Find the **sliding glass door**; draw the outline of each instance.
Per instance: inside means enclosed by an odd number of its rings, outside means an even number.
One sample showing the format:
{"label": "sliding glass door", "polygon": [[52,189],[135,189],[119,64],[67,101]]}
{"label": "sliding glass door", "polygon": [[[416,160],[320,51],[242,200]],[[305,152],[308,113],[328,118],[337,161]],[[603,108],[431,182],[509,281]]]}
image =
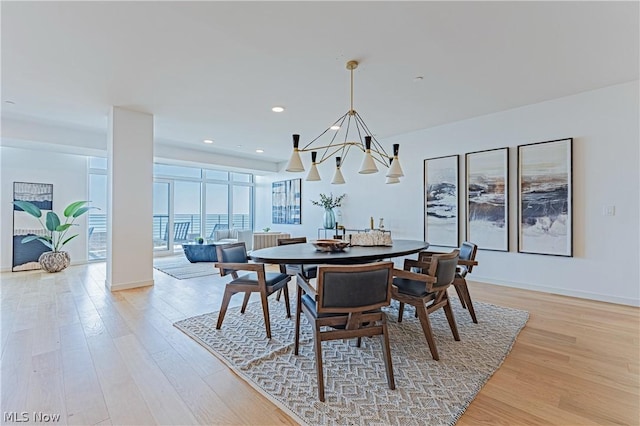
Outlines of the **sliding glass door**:
{"label": "sliding glass door", "polygon": [[217,229],[229,229],[234,226],[229,220],[228,212],[229,208],[229,186],[226,184],[206,183],[205,199],[206,207],[205,212],[206,216],[205,233],[205,238],[214,239],[213,231]]}
{"label": "sliding glass door", "polygon": [[169,251],[169,247],[173,247],[173,233],[168,231],[173,228],[173,219],[170,208],[172,201],[173,185],[171,181],[155,180],[153,186],[153,239],[154,251]]}
{"label": "sliding glass door", "polygon": [[[155,163],[154,168],[153,201],[153,245],[155,254],[170,254],[181,249],[182,244],[201,236],[206,239],[212,238],[214,229],[253,229],[253,211],[254,183],[252,174]],[[93,260],[103,260],[106,255],[106,189],[107,169],[106,158],[89,157],[89,197],[100,210],[93,210],[89,213],[88,228],[88,257]]]}
{"label": "sliding glass door", "polygon": [[174,213],[173,217],[174,221],[173,227],[174,231],[174,248],[179,249],[181,244],[185,242],[190,241],[201,235],[201,182],[176,180],[173,182],[174,188],[174,195],[172,204]]}

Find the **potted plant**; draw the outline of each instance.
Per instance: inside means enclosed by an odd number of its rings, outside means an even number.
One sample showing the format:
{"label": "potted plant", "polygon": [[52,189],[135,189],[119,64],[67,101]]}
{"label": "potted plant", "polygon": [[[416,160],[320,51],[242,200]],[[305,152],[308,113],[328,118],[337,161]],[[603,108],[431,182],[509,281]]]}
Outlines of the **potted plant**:
{"label": "potted plant", "polygon": [[336,207],[340,207],[342,201],[347,194],[343,194],[334,198],[332,192],[328,197],[324,194],[320,193],[320,200],[318,201],[311,200],[311,204],[323,207],[325,209],[323,217],[323,227],[326,229],[331,229],[335,227],[335,216],[333,210]]}
{"label": "potted plant", "polygon": [[95,207],[86,206],[90,201],[77,201],[70,204],[64,209],[63,214],[65,220],[62,224],[59,215],[52,211],[47,212],[44,223],[42,220],[42,211],[35,205],[27,201],[13,201],[14,204],[25,212],[37,219],[42,227],[45,235],[29,235],[22,239],[21,243],[25,243],[35,240],[39,241],[52,250],[44,253],[38,258],[41,268],[49,272],[58,272],[63,270],[69,266],[70,262],[70,258],[69,253],[61,249],[79,234],[68,235],[71,228],[78,225],[74,223],[76,219]]}
{"label": "potted plant", "polygon": [[204,242],[204,238],[201,236],[195,238],[195,242],[198,244],[203,244]]}

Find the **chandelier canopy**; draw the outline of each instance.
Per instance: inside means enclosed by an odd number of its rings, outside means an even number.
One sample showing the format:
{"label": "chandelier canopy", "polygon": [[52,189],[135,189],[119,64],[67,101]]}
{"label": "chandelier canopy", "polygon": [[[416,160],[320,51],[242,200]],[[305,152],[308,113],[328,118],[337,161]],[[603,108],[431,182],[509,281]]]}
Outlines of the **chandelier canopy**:
{"label": "chandelier canopy", "polygon": [[300,149],[299,144],[300,135],[293,134],[293,152],[285,170],[289,172],[304,172],[305,170],[299,152],[311,152],[311,167],[306,178],[307,181],[317,181],[321,180],[317,165],[335,156],[336,167],[331,184],[344,184],[345,180],[340,169],[352,148],[356,148],[364,153],[359,172],[361,174],[378,173],[378,165],[388,168],[386,184],[398,183],[400,177],[404,176],[398,156],[399,144],[393,144],[393,156],[389,155],[373,135],[364,121],[353,107],[353,72],[358,66],[358,61],[352,60],[345,64],[351,75],[351,107],[347,112],[336,120],[318,136]]}

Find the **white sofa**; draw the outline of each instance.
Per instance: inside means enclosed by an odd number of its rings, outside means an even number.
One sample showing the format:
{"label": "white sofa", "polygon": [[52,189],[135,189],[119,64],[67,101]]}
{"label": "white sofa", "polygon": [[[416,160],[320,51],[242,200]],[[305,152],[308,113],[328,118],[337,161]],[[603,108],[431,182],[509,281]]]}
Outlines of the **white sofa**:
{"label": "white sofa", "polygon": [[233,243],[238,242],[238,230],[234,229],[221,229],[213,231],[214,237],[214,242],[219,243]]}

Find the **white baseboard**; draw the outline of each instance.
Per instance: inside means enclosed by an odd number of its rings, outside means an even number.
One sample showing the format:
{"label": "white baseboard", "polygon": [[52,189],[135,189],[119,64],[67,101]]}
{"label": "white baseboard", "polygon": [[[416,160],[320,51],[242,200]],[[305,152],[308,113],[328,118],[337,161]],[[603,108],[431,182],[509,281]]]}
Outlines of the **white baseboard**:
{"label": "white baseboard", "polygon": [[588,292],[574,290],[560,289],[559,288],[507,281],[486,278],[474,275],[468,277],[468,281],[475,281],[483,283],[535,291],[586,299],[597,301],[601,301],[637,307],[640,307],[640,300],[629,298],[612,296],[608,294],[603,294]]}
{"label": "white baseboard", "polygon": [[129,283],[113,284],[105,280],[105,286],[108,290],[112,292],[117,291],[129,289],[150,286],[154,286],[154,280],[153,280]]}

